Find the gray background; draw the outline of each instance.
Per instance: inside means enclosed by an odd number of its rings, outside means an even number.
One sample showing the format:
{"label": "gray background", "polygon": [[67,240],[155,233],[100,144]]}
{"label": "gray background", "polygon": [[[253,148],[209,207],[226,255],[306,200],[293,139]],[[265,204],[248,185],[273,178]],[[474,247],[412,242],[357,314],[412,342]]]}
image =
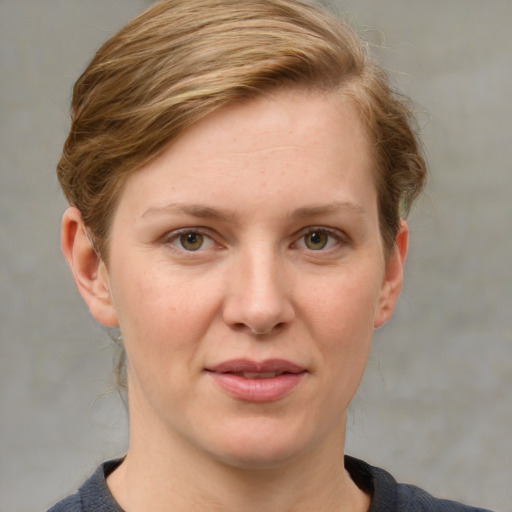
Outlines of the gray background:
{"label": "gray background", "polygon": [[[339,5],[370,41],[383,43],[378,52],[402,89],[416,99],[431,172],[429,189],[411,217],[412,239],[405,289],[395,318],[376,334],[374,350],[363,385],[352,407],[347,451],[389,469],[398,479],[422,485],[433,493],[504,511],[512,511],[512,366],[512,292],[512,212],[511,103],[512,89],[511,0],[340,0]],[[124,407],[111,388],[111,348],[105,332],[93,322],[78,296],[59,250],[59,220],[65,205],[53,173],[68,126],[68,106],[72,84],[100,44],[149,2],[133,0],[0,0],[0,99],[1,103],[0,196],[0,301],[0,511],[7,512],[42,510],[78,485],[102,459],[123,453],[127,438]]]}

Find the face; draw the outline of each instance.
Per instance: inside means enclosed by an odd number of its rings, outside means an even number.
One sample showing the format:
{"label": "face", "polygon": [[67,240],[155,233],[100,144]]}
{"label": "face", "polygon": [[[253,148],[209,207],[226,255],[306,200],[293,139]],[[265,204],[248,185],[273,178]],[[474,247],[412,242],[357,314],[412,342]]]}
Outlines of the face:
{"label": "face", "polygon": [[400,289],[406,233],[403,227],[395,249],[386,261],[381,240],[370,146],[355,109],[340,97],[296,91],[283,91],[223,109],[191,128],[159,158],[127,179],[113,220],[108,265],[93,278],[103,280],[109,296],[98,305],[94,295],[86,297],[96,318],[105,324],[119,324],[127,351],[132,439],[137,434],[166,444],[178,443],[191,451],[239,466],[270,466],[326,450],[339,450],[344,438],[346,410],[360,382],[368,356],[373,330],[389,318]]}

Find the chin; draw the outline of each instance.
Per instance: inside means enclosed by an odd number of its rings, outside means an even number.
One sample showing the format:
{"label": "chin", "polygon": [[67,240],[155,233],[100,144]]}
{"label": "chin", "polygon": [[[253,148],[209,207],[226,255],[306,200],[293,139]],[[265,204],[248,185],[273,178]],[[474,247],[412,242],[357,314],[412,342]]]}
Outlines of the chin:
{"label": "chin", "polygon": [[258,444],[247,442],[245,446],[234,449],[226,450],[221,454],[217,456],[217,459],[230,467],[247,470],[268,470],[281,468],[288,465],[299,457],[300,450],[294,449],[290,447],[276,446],[270,446],[263,444]]}
{"label": "chin", "polygon": [[243,469],[255,469],[253,470],[280,468],[302,458],[317,444],[317,440],[308,436],[306,428],[292,427],[288,428],[269,419],[258,421],[224,430],[230,435],[218,439],[217,445],[213,450],[215,458],[232,467]]}

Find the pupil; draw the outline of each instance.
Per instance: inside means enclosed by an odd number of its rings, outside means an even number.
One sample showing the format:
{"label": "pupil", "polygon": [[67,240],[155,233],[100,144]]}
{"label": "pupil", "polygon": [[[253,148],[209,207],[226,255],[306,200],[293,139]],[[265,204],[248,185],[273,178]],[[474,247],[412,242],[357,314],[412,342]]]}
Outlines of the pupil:
{"label": "pupil", "polygon": [[328,240],[328,236],[322,232],[312,232],[307,236],[306,240],[307,240],[306,244],[309,249],[317,250],[322,249],[326,246]]}
{"label": "pupil", "polygon": [[311,241],[313,244],[317,244],[321,242],[321,235],[318,233],[312,233],[311,236]]}
{"label": "pupil", "polygon": [[181,244],[186,250],[193,251],[200,249],[203,243],[203,237],[201,234],[192,232],[182,235],[180,239]]}

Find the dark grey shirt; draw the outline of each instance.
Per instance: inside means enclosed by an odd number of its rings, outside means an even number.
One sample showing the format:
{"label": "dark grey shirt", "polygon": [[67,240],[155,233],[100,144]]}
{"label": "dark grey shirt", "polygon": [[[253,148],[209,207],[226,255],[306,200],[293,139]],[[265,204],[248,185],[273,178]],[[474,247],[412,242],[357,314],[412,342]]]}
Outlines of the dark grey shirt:
{"label": "dark grey shirt", "polygon": [[[398,484],[390,474],[383,470],[351,457],[345,455],[345,465],[352,478],[357,485],[372,496],[372,500],[369,512],[491,512],[480,508],[471,507],[457,502],[435,498],[423,490],[415,486],[403,484]],[[77,493],[68,497],[51,508],[48,512],[123,512],[110,493],[106,483],[106,477],[121,463],[122,459],[105,462],[95,472],[80,488]]]}

